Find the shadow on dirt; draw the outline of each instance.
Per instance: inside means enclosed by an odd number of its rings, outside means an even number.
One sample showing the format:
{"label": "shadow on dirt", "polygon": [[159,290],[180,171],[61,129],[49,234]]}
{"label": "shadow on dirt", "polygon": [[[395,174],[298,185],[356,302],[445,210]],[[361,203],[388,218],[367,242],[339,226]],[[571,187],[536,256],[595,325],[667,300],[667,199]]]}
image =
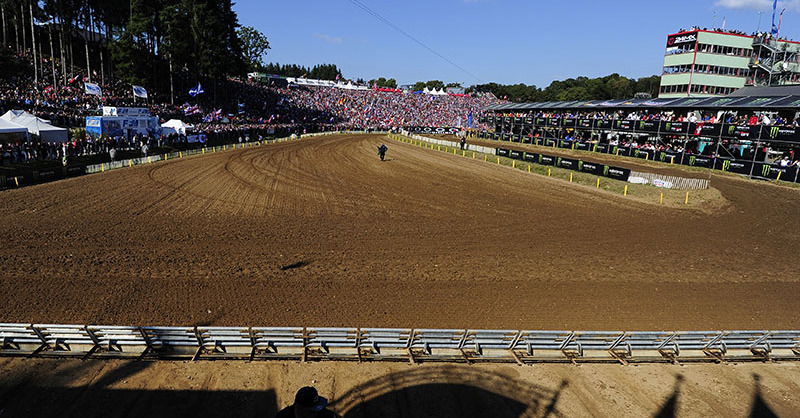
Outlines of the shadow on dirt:
{"label": "shadow on dirt", "polygon": [[519,381],[501,374],[462,367],[427,367],[392,374],[371,380],[348,391],[331,404],[344,418],[379,417],[393,418],[406,417],[494,417],[503,418],[561,416],[557,409],[557,404],[560,393],[568,384],[565,380],[559,388],[553,390]]}
{"label": "shadow on dirt", "polygon": [[306,266],[311,264],[311,261],[304,260],[293,263],[279,267],[281,271],[285,271],[290,270],[302,268]]}

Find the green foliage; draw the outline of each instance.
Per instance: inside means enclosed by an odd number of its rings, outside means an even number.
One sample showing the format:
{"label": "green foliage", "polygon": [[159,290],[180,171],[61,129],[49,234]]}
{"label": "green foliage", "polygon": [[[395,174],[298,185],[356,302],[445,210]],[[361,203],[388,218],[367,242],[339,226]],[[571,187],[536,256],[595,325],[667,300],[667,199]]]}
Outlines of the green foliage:
{"label": "green foliage", "polygon": [[237,31],[237,35],[241,41],[244,59],[249,71],[259,71],[263,66],[263,57],[270,48],[270,44],[266,36],[255,28],[248,26],[242,26]]}
{"label": "green foliage", "polygon": [[28,62],[17,58],[10,48],[0,48],[0,79],[9,79],[29,73],[33,71]]}
{"label": "green foliage", "polygon": [[474,86],[470,90],[481,92],[490,92],[501,98],[507,97],[510,101],[521,102],[563,101],[590,100],[621,99],[631,98],[637,93],[644,92],[649,93],[655,98],[658,94],[660,77],[654,76],[637,79],[631,79],[615,74],[603,77],[595,78],[581,77],[552,82],[547,88],[541,89],[533,85],[518,84],[512,85],[504,85],[493,83]]}
{"label": "green foliage", "polygon": [[389,79],[383,78],[385,77],[380,77],[380,78],[368,81],[370,86],[375,85],[379,87],[396,89],[397,87],[397,81],[393,78]]}
{"label": "green foliage", "polygon": [[335,64],[325,64],[315,65],[312,69],[294,64],[286,64],[282,65],[278,63],[269,63],[261,68],[262,71],[268,74],[278,75],[286,77],[300,77],[312,79],[331,80],[336,80],[337,76],[341,77],[342,73]]}

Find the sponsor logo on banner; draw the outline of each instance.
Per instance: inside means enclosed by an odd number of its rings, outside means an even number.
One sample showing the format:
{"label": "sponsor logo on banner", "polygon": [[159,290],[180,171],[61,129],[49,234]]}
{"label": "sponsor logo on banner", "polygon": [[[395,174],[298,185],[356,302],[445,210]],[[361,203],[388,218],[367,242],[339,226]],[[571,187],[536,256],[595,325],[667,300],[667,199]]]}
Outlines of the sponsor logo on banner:
{"label": "sponsor logo on banner", "polygon": [[454,134],[460,131],[462,129],[455,127],[410,127],[406,128],[413,133],[418,133],[441,134]]}
{"label": "sponsor logo on banner", "polygon": [[763,166],[762,164],[762,175],[763,177],[767,177],[770,174],[771,168],[769,165],[764,164]]}
{"label": "sponsor logo on banner", "polygon": [[722,164],[722,171],[727,171],[730,169],[731,163],[729,160],[724,160]]}

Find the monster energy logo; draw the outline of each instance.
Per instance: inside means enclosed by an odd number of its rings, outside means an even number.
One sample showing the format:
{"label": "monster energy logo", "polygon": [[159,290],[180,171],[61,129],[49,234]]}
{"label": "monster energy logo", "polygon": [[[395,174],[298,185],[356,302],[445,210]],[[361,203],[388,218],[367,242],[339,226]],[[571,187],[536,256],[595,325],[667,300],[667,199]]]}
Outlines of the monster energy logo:
{"label": "monster energy logo", "polygon": [[669,123],[666,123],[665,128],[668,132],[671,128],[671,123],[667,122]]}
{"label": "monster energy logo", "polygon": [[769,135],[771,136],[769,137],[775,139],[779,132],[779,127],[775,126],[770,128],[770,132]]}
{"label": "monster energy logo", "polygon": [[538,157],[538,160],[541,165],[542,162],[542,157],[544,157],[540,154]]}
{"label": "monster energy logo", "polygon": [[666,157],[666,153],[665,152],[661,152],[660,151],[659,156],[660,161],[665,161]]}
{"label": "monster energy logo", "polygon": [[728,134],[730,135],[734,134],[735,130],[735,126],[732,125],[728,127]]}
{"label": "monster energy logo", "polygon": [[762,167],[762,175],[763,177],[767,177],[769,175],[771,167],[768,165],[764,164]]}
{"label": "monster energy logo", "polygon": [[696,157],[694,156],[690,156],[689,161],[689,165],[693,166],[695,165]]}
{"label": "monster energy logo", "polygon": [[731,162],[728,160],[724,160],[722,164],[722,171],[728,171],[730,168]]}
{"label": "monster energy logo", "polygon": [[560,166],[561,164],[561,162],[562,158],[560,157],[558,157],[556,162],[556,166]]}
{"label": "monster energy logo", "polygon": [[579,159],[578,164],[578,169],[579,171],[583,169],[583,163],[584,165],[583,161],[580,161]]}
{"label": "monster energy logo", "polygon": [[603,174],[604,176],[608,176],[609,172],[609,168],[608,166],[604,166],[603,170]]}
{"label": "monster energy logo", "polygon": [[644,121],[640,121],[639,127],[640,129],[644,129],[645,125],[645,122]]}

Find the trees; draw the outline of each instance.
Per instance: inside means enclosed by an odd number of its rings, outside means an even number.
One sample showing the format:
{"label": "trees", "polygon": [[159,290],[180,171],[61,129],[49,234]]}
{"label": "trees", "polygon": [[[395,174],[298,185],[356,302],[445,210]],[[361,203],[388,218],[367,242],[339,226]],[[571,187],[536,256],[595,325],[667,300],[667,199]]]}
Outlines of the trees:
{"label": "trees", "polygon": [[270,44],[266,36],[261,32],[250,26],[243,26],[237,29],[237,35],[241,41],[243,54],[244,59],[249,71],[259,71],[263,66],[263,59],[266,53],[270,48]]}
{"label": "trees", "polygon": [[378,79],[371,80],[369,81],[369,85],[375,85],[379,87],[396,89],[397,87],[397,82],[394,78],[388,79],[387,79],[383,77],[379,77]]}
{"label": "trees", "polygon": [[554,81],[545,89],[541,89],[533,85],[518,84],[514,85],[503,85],[495,83],[491,83],[474,86],[470,89],[479,92],[490,92],[501,99],[506,97],[510,100],[520,102],[559,101],[620,99],[632,98],[635,93],[644,92],[649,93],[654,97],[658,95],[660,77],[656,76],[646,77],[635,80],[615,74],[592,79],[585,77],[580,77]]}

